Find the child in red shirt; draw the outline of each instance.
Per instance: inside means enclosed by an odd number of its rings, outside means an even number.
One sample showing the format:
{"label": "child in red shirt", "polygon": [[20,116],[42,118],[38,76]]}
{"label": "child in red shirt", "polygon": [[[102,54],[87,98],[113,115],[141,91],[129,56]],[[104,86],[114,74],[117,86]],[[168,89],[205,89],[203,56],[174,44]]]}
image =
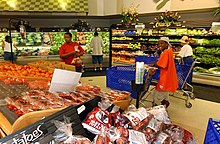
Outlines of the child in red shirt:
{"label": "child in red shirt", "polygon": [[170,46],[168,37],[161,37],[159,41],[158,40],[158,45],[160,48],[162,52],[160,56],[158,61],[155,64],[154,62],[154,66],[156,66],[160,68],[160,77],[158,81],[154,95],[154,103],[157,104],[159,103],[157,102],[161,102],[161,104],[166,105],[167,108],[169,105],[168,97],[170,92],[175,92],[178,87],[178,80],[175,66],[172,49]]}
{"label": "child in red shirt", "polygon": [[83,64],[79,63],[72,64],[73,59],[76,58],[77,58],[83,55],[84,53],[84,51],[82,47],[76,42],[72,42],[72,34],[70,33],[65,33],[64,36],[65,42],[60,48],[60,57],[64,63],[65,61],[65,63],[70,65],[74,65],[76,66],[76,70],[77,72],[81,72],[82,70],[82,65]]}

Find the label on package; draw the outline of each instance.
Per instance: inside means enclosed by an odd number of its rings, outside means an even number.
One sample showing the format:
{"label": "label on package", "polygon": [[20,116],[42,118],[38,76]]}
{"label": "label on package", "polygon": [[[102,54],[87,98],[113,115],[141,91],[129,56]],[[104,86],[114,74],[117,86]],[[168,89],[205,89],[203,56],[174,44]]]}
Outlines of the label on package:
{"label": "label on package", "polygon": [[129,119],[132,124],[133,122],[133,125],[137,125],[139,120],[140,123],[142,121],[149,116],[149,114],[145,108],[139,108],[139,109],[134,111],[130,111],[126,112],[125,116]]}
{"label": "label on package", "polygon": [[141,132],[133,130],[129,130],[129,140],[130,144],[148,144],[148,142],[146,140],[145,134]]}
{"label": "label on package", "polygon": [[153,143],[158,144],[163,144],[163,142],[169,137],[166,133],[160,132],[162,133],[159,133],[155,142]]}
{"label": "label on package", "polygon": [[160,129],[160,127],[162,123],[157,120],[154,118],[152,118],[149,123],[147,127],[152,129],[153,130],[155,131],[153,132],[158,132]]}

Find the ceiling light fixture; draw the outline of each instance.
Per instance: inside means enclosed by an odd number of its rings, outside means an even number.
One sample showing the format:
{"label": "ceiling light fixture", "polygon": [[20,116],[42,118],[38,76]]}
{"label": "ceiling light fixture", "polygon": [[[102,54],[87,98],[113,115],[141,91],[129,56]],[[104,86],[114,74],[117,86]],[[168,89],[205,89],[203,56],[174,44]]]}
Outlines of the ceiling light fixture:
{"label": "ceiling light fixture", "polygon": [[7,3],[11,8],[15,8],[16,6],[16,0],[8,0]]}

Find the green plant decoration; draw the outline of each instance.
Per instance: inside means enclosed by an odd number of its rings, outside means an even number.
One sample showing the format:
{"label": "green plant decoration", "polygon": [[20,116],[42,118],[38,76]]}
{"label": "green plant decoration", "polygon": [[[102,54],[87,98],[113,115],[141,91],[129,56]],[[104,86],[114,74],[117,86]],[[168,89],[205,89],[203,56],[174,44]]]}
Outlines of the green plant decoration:
{"label": "green plant decoration", "polygon": [[128,9],[124,9],[122,13],[122,18],[121,22],[126,25],[131,25],[133,23],[137,23],[139,21],[138,16],[138,10],[137,10],[139,5],[135,6],[133,2],[132,4]]}

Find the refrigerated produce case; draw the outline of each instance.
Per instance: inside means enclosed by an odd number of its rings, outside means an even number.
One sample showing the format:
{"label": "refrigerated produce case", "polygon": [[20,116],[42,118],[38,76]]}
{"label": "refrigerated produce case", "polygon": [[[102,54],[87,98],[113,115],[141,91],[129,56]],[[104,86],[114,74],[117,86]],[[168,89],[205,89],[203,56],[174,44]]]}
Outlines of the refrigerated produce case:
{"label": "refrigerated produce case", "polygon": [[[219,34],[209,31],[210,28],[190,28],[176,27],[170,28],[172,27],[166,28],[147,28],[143,30],[141,35],[138,35],[134,27],[132,26],[128,29],[119,25],[112,25],[110,33],[110,64],[114,66],[125,65],[130,65],[134,64],[135,56],[142,55],[158,55],[160,52],[158,48],[157,43],[158,39],[162,36],[166,36],[170,38],[170,42],[174,48],[174,52],[178,52],[181,48],[180,42],[179,41],[183,35],[187,35],[191,39],[190,44],[193,48],[194,54],[194,58],[200,58],[200,63],[195,65],[197,66],[194,69],[194,74],[195,80],[197,80],[201,83],[216,85],[217,82],[220,87],[220,84],[218,82],[220,79],[220,60],[219,56],[220,52],[220,45]],[[203,81],[203,79],[210,79],[210,81],[208,82]]]}
{"label": "refrigerated produce case", "polygon": [[[64,43],[64,39],[63,36],[65,32],[27,32],[26,40],[21,38],[19,33],[12,33],[12,39],[14,44],[18,47],[18,51],[16,51],[16,55],[18,59],[16,61],[17,64],[21,64],[23,65],[31,62],[43,60],[48,61],[58,61],[60,60],[59,55],[59,50],[60,46]],[[92,61],[92,55],[91,57],[92,50],[89,45],[90,43],[92,37],[93,39],[93,32],[80,32],[72,31],[73,39],[73,41],[76,41],[80,43],[87,53],[82,56],[82,59],[86,68],[93,68]],[[99,36],[103,39],[104,43],[103,52],[104,53],[103,57],[104,61],[103,62],[103,67],[109,67],[109,32],[107,31],[101,31],[103,32],[99,32]],[[0,41],[2,42],[7,34],[8,33],[0,33]],[[2,49],[0,49],[0,61],[3,61],[3,55],[4,53]]]}

